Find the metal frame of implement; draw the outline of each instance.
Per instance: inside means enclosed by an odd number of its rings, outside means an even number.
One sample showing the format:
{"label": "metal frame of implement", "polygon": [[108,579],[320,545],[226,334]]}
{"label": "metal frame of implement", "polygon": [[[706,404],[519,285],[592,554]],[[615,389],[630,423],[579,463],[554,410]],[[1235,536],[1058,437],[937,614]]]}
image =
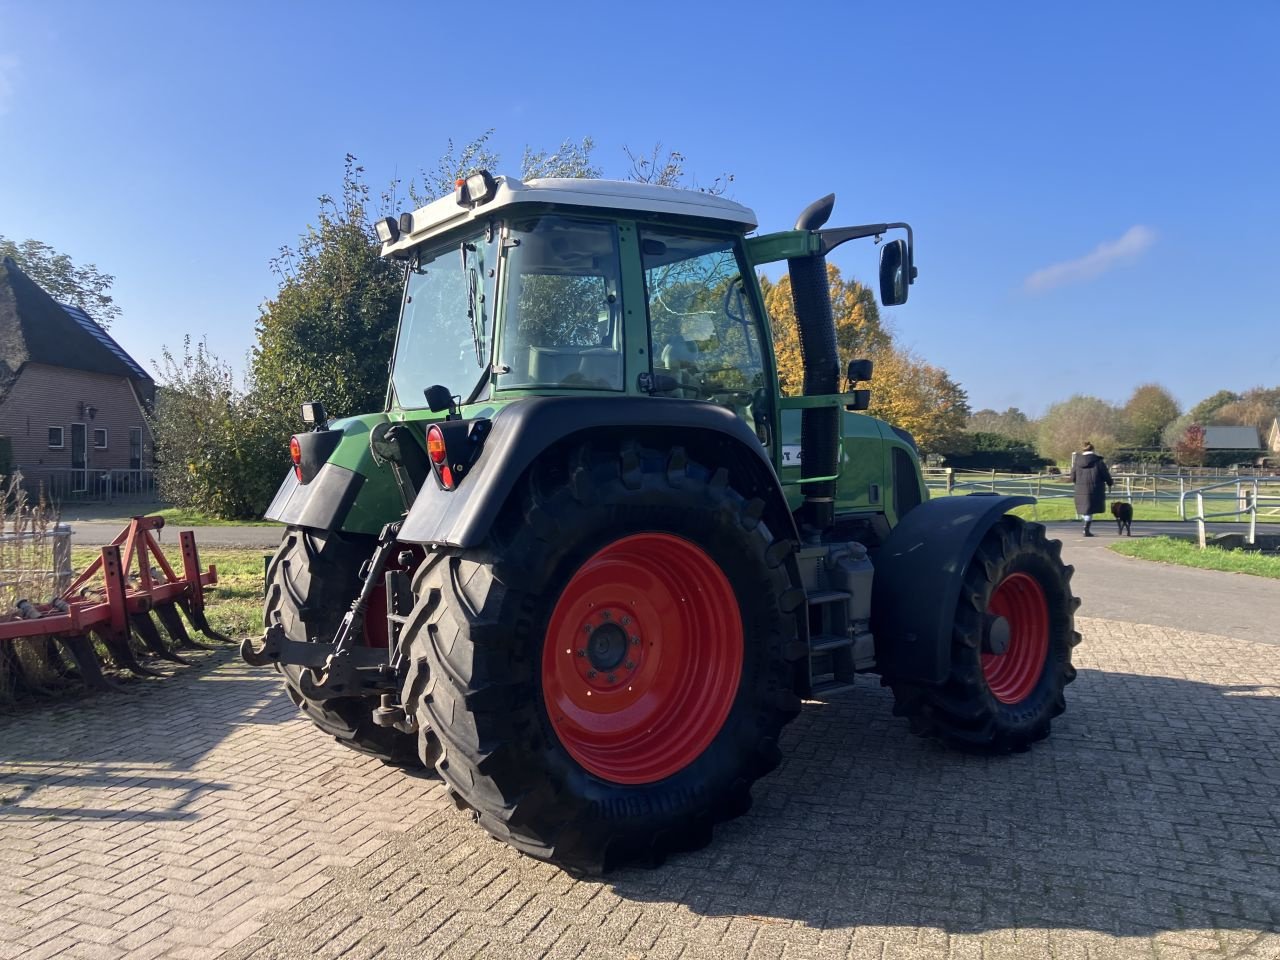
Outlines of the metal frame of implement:
{"label": "metal frame of implement", "polygon": [[[36,692],[46,692],[30,677],[16,653],[12,640],[37,640],[37,654],[52,674],[64,679],[79,678],[91,691],[116,689],[102,671],[89,634],[96,634],[116,666],[141,677],[162,675],[139,663],[129,642],[133,632],[152,655],[176,663],[189,663],[174,651],[204,648],[192,639],[177,611],[180,606],[195,629],[214,640],[229,640],[211,628],[204,611],[204,589],[217,583],[216,569],[212,564],[202,573],[193,530],[179,532],[183,573],[178,577],[152,533],[165,525],[162,516],[136,517],[60,595],[47,604],[20,600],[16,611],[0,625],[0,660],[7,668],[11,684]],[[172,648],[165,644],[150,614],[154,612],[174,644]],[[76,666],[74,672],[62,657],[57,644],[65,648]],[[137,572],[129,572],[136,559]]]}

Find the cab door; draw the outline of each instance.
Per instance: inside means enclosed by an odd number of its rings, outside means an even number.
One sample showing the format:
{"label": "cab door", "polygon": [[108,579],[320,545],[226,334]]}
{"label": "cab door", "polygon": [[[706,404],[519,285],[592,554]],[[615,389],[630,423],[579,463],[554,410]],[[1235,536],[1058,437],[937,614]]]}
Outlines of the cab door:
{"label": "cab door", "polygon": [[711,235],[678,228],[641,226],[639,233],[649,328],[652,395],[702,400],[724,406],[747,423],[764,444],[774,444],[772,371],[766,355],[768,339],[763,333],[761,316],[747,287],[740,237]]}

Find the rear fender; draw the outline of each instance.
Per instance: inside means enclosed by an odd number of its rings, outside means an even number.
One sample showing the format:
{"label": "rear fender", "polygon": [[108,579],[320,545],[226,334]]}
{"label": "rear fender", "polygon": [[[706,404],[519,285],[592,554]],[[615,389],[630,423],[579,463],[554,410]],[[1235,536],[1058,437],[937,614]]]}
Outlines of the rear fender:
{"label": "rear fender", "polygon": [[874,558],[872,624],[878,670],[888,678],[924,683],[941,683],[949,673],[953,623],[965,571],[984,534],[1013,508],[1036,502],[1033,497],[973,495],[936,498],[916,506],[894,527]]}
{"label": "rear fender", "polygon": [[376,535],[384,525],[402,513],[403,507],[390,470],[375,464],[369,448],[369,433],[372,427],[388,419],[386,414],[380,413],[331,422],[327,427],[323,443],[307,445],[304,451],[305,475],[311,477],[307,483],[300,483],[293,470],[289,470],[265,514],[265,518],[294,526]]}
{"label": "rear fender", "polygon": [[541,396],[512,401],[496,413],[477,460],[455,490],[445,490],[435,483],[424,484],[402,527],[400,541],[470,549],[481,544],[520,480],[538,457],[579,439],[633,437],[659,444],[685,447],[693,458],[711,467],[728,466],[736,488],[745,496],[763,500],[765,521],[775,537],[797,538],[794,522],[764,446],[749,427],[729,410],[704,401],[642,397],[619,397],[614,399]]}

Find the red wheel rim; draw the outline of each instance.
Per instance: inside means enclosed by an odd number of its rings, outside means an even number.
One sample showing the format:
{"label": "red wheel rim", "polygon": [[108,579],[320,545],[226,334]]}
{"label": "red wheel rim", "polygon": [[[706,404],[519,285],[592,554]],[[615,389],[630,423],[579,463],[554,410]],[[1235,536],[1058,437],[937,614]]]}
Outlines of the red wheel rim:
{"label": "red wheel rim", "polygon": [[602,779],[625,784],[651,783],[673,775],[697,759],[720,731],[736,697],[744,658],[743,629],[734,590],[716,563],[701,548],[672,534],[646,533],[621,538],[598,551],[577,571],[564,590],[552,613],[542,657],[542,686],[548,715],[562,745],[583,768]]}
{"label": "red wheel rim", "polygon": [[1027,573],[1012,573],[1001,581],[994,592],[988,605],[988,613],[1004,618],[1009,623],[1010,633],[1008,646],[1003,654],[983,653],[981,657],[983,673],[991,693],[1002,703],[1015,704],[1027,698],[1034,689],[1043,673],[1049,645],[1049,619],[1047,602],[1041,584]]}

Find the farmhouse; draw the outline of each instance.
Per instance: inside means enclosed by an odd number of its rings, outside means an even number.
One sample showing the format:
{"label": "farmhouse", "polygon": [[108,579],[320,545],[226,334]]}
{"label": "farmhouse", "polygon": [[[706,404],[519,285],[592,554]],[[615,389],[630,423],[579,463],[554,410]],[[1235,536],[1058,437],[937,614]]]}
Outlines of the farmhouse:
{"label": "farmhouse", "polygon": [[79,308],[59,304],[19,269],[11,258],[0,263],[0,437],[6,438],[11,469],[21,471],[29,491],[41,486],[52,499],[147,489],[151,486],[152,442],[144,411],[154,399],[155,382],[101,327]]}

